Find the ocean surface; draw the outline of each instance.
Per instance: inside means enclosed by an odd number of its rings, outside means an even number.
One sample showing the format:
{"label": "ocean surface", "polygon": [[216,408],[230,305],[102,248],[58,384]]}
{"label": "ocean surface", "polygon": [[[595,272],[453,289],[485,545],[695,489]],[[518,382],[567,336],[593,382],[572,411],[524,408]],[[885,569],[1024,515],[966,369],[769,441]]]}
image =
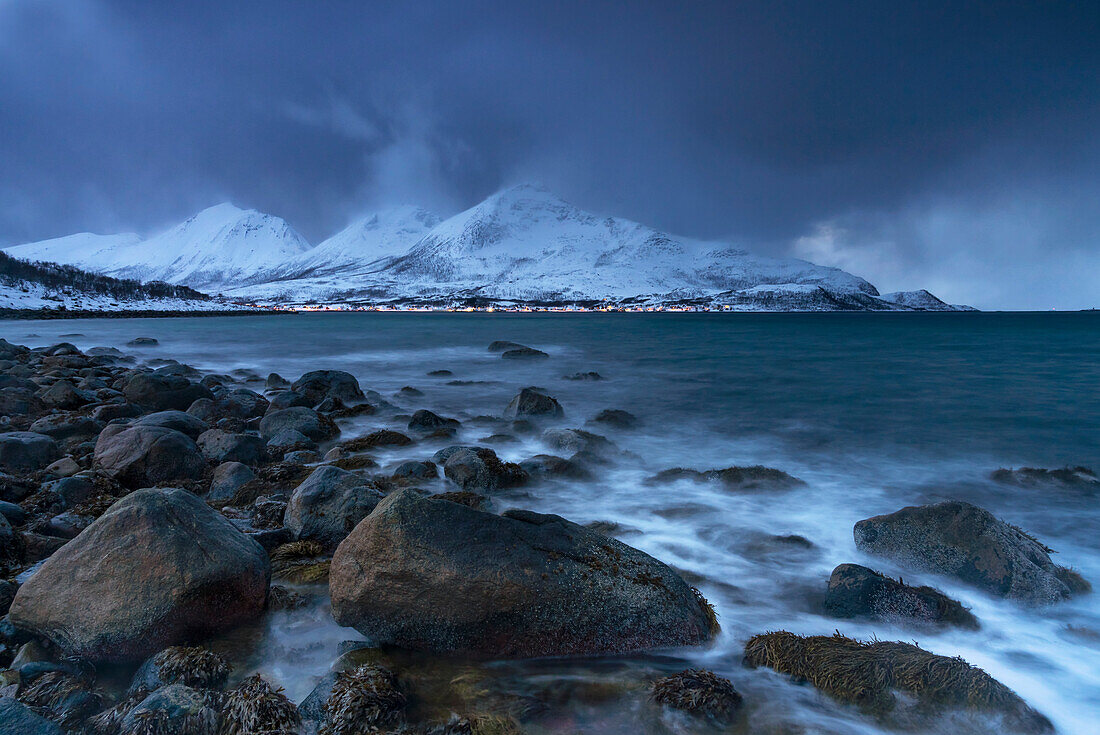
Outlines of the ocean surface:
{"label": "ocean surface", "polygon": [[[964,717],[880,722],[773,672],[743,668],[742,645],[753,634],[773,630],[909,641],[982,667],[1051,719],[1061,733],[1100,732],[1100,592],[1042,609],[1021,607],[947,579],[913,572],[856,551],[851,528],[861,518],[944,499],[966,499],[1027,530],[1058,552],[1055,560],[1100,586],[1100,497],[1085,492],[999,485],[988,476],[999,467],[1087,465],[1100,470],[1100,313],[825,314],[534,314],[363,313],[223,318],[2,322],[0,336],[32,347],[67,340],[82,348],[107,344],[144,357],[169,357],[216,373],[242,368],[294,378],[309,369],[345,369],[407,413],[422,407],[460,419],[499,414],[521,386],[538,385],[562,402],[566,426],[581,426],[603,408],[626,409],[643,422],[633,431],[600,430],[628,454],[590,482],[547,482],[497,495],[496,509],[520,506],[581,522],[609,521],[620,525],[619,538],[680,570],[715,604],[724,630],[711,647],[601,660],[502,663],[485,666],[500,687],[540,703],[524,720],[531,733],[715,733],[707,725],[654,710],[637,680],[698,665],[728,676],[745,698],[744,715],[732,731],[779,733],[967,732],[975,723]],[[861,563],[908,581],[935,585],[971,608],[981,623],[980,631],[925,630],[824,617],[820,608],[830,571],[843,561]],[[237,672],[263,671],[300,702],[337,656],[338,643],[361,636],[334,625],[322,599],[312,608],[268,616]],[[804,488],[783,492],[735,493],[711,484],[646,485],[644,479],[671,466],[705,469],[758,464],[779,468],[807,482]],[[551,358],[537,362],[505,361],[485,348],[503,338],[543,349]],[[545,451],[535,436],[493,448],[514,462]],[[381,414],[343,423],[344,438],[401,422]],[[428,458],[440,446],[424,444],[376,455],[380,462]],[[457,443],[475,443],[492,430],[467,424]],[[161,345],[140,350],[124,344],[136,336],[156,337]],[[596,370],[605,381],[569,381],[563,375]],[[812,548],[778,542],[775,537],[796,534],[810,540]],[[416,400],[394,396],[405,385],[424,392]],[[428,371],[450,369],[454,377],[432,378]]]}

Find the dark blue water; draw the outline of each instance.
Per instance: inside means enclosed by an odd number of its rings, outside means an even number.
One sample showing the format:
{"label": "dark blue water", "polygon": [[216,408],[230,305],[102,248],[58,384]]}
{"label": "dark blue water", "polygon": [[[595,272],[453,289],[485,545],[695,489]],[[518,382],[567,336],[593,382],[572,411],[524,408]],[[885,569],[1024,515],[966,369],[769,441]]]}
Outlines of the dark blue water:
{"label": "dark blue water", "polygon": [[[375,313],[233,318],[0,323],[0,337],[34,346],[54,342],[65,332],[77,346],[122,345],[135,336],[156,336],[161,346],[139,354],[170,357],[216,372],[241,367],[293,377],[309,369],[344,368],[406,410],[424,407],[461,418],[500,413],[519,386],[543,386],[565,406],[567,425],[580,426],[602,408],[626,408],[644,421],[636,432],[603,432],[634,455],[594,482],[538,486],[500,499],[500,507],[523,506],[581,521],[616,521],[629,529],[622,538],[694,577],[721,614],[724,632],[713,649],[677,653],[684,664],[708,666],[730,677],[744,694],[755,726],[801,727],[814,732],[877,732],[875,723],[779,676],[740,668],[740,649],[751,634],[774,629],[913,640],[914,632],[884,624],[837,622],[820,615],[820,598],[833,565],[851,560],[917,582],[917,576],[856,552],[850,530],[857,519],[951,496],[983,505],[1061,552],[1057,560],[1100,584],[1100,506],[1093,495],[1007,488],[987,477],[996,467],[1086,465],[1100,468],[1100,314],[392,314]],[[1066,732],[1093,733],[1100,718],[1100,595],[1086,596],[1050,609],[1025,609],[930,575],[921,579],[964,601],[984,624],[980,632],[919,633],[920,644],[940,654],[962,655],[1014,688]],[[350,636],[318,609],[272,620],[266,654],[255,663],[300,699],[331,662],[338,641]],[[703,484],[654,489],[643,478],[669,466],[708,468],[765,463],[805,479],[807,488],[779,495],[737,495]],[[534,363],[506,362],[485,349],[493,339],[510,339],[546,350],[551,359]],[[579,720],[593,731],[638,732],[630,711],[594,709]],[[816,545],[809,551],[776,550],[765,542],[770,534],[802,534]],[[545,450],[535,438],[497,448],[508,459],[519,460]],[[387,424],[385,417],[369,417],[344,426],[346,435]],[[449,368],[457,379],[483,382],[455,387],[425,373]],[[575,383],[561,376],[593,369],[607,380]],[[392,395],[406,384],[425,392],[415,403]],[[468,426],[461,440],[474,442],[489,431]],[[433,449],[404,450],[413,459]]]}

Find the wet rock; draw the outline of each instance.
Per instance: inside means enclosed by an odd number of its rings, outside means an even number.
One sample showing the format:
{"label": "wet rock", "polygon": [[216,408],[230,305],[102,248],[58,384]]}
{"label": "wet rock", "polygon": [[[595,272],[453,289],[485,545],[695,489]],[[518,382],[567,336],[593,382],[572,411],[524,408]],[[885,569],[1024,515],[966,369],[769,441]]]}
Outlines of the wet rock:
{"label": "wet rock", "polygon": [[288,388],[291,383],[277,373],[271,373],[266,377],[265,386],[268,389],[273,389]]}
{"label": "wet rock", "polygon": [[395,479],[409,480],[413,481],[420,480],[429,480],[437,478],[439,474],[437,466],[434,462],[428,461],[409,461],[401,464],[393,471],[392,476]]}
{"label": "wet rock", "polygon": [[529,479],[527,473],[518,464],[502,462],[493,450],[486,448],[478,448],[468,449],[464,448],[449,455],[444,464],[444,473],[446,477],[466,491],[489,492],[521,485]]}
{"label": "wet rock", "polygon": [[50,489],[57,495],[64,509],[70,509],[91,500],[98,492],[92,479],[84,476],[73,476],[71,477],[63,478],[50,485]]}
{"label": "wet rock", "polygon": [[27,431],[0,433],[0,468],[12,471],[32,471],[43,469],[59,458],[60,454],[56,442],[49,436]]}
{"label": "wet rock", "polygon": [[874,713],[883,714],[904,703],[895,696],[894,691],[903,692],[926,708],[963,708],[1004,717],[1010,729],[1031,733],[1054,732],[1051,724],[1045,717],[1032,709],[1016,694],[982,670],[971,666],[960,658],[938,656],[908,643],[877,641],[866,643],[839,635],[802,637],[786,631],[778,631],[752,637],[746,644],[744,662],[751,667],[766,666],[801,681],[807,681],[833,697],[856,704]]}
{"label": "wet rock", "polygon": [[104,424],[117,419],[130,418],[134,418],[141,415],[141,409],[136,405],[129,403],[113,403],[106,405],[98,406],[92,411],[91,418]]}
{"label": "wet rock", "polygon": [[240,462],[234,461],[229,461],[219,465],[214,471],[209,488],[203,497],[209,501],[227,501],[232,499],[241,487],[257,477],[251,468]]}
{"label": "wet rock", "polygon": [[138,404],[154,411],[174,410],[186,411],[194,401],[203,398],[213,398],[211,391],[207,388],[184,377],[157,373],[138,373],[128,380],[121,391],[128,402]]}
{"label": "wet rock", "polygon": [[624,430],[637,427],[638,421],[637,417],[627,411],[616,409],[605,409],[596,415],[591,421],[594,423],[601,424]]}
{"label": "wet rock", "polygon": [[418,389],[411,386],[404,386],[398,391],[397,396],[405,398],[418,398],[424,396],[423,392]]}
{"label": "wet rock", "polygon": [[54,414],[38,419],[29,426],[30,431],[48,436],[58,441],[78,439],[84,439],[96,436],[102,428],[101,424],[88,417],[77,414]]}
{"label": "wet rock", "polygon": [[520,467],[533,477],[562,477],[574,479],[589,479],[592,475],[585,467],[568,459],[553,455],[540,454],[520,462]]}
{"label": "wet rock", "polygon": [[131,694],[141,689],[152,692],[166,685],[178,684],[201,689],[220,689],[224,685],[231,670],[230,665],[222,656],[203,647],[173,646],[159,652],[145,661],[134,675],[129,690]]}
{"label": "wet rock", "polygon": [[315,540],[286,542],[270,552],[273,578],[299,584],[328,582],[331,560],[325,556],[325,550],[321,543]]}
{"label": "wet rock", "polygon": [[413,440],[400,432],[389,430],[377,430],[366,435],[342,443],[341,447],[350,452],[355,452],[378,447],[391,446],[407,446],[412,444]]}
{"label": "wet rock", "polygon": [[36,414],[45,410],[45,406],[31,390],[20,388],[9,387],[0,389],[0,415],[9,416],[24,416]]}
{"label": "wet rock", "polygon": [[373,510],[384,495],[366,483],[362,476],[331,466],[323,466],[316,469],[292,494],[286,509],[283,525],[291,531],[297,540],[315,540],[328,548],[335,548],[361,520]]}
{"label": "wet rock", "polygon": [[1017,469],[999,469],[991,473],[991,479],[1000,483],[1027,488],[1038,488],[1047,487],[1095,491],[1100,490],[1100,478],[1088,467],[1076,466],[1057,469],[1051,469],[1024,467]]}
{"label": "wet rock", "polygon": [[504,412],[504,416],[509,419],[526,418],[560,417],[564,415],[562,408],[556,400],[537,389],[529,387],[524,389],[509,403]]}
{"label": "wet rock", "polygon": [[331,690],[322,708],[322,731],[329,735],[356,735],[362,732],[381,732],[390,730],[390,726],[396,725],[401,721],[406,703],[406,698],[399,687],[397,678],[389,669],[371,664],[365,664],[352,670],[338,672],[332,681]]}
{"label": "wet rock", "polygon": [[48,465],[45,469],[48,473],[60,477],[70,477],[81,471],[80,465],[70,457],[64,457]]}
{"label": "wet rock", "polygon": [[729,723],[742,704],[742,697],[735,689],[730,681],[708,670],[696,669],[689,669],[674,675],[659,679],[653,684],[652,699],[659,704],[700,716],[709,718],[720,723]]}
{"label": "wet rock", "polygon": [[549,429],[542,434],[541,438],[544,443],[554,450],[569,454],[575,454],[581,452],[603,458],[611,457],[619,452],[616,446],[609,440],[602,436],[579,429]]}
{"label": "wet rock", "polygon": [[146,347],[155,346],[160,343],[157,339],[149,337],[138,337],[127,342],[127,346],[136,347]]}
{"label": "wet rock", "polygon": [[273,452],[284,454],[299,451],[316,451],[318,448],[317,444],[299,431],[291,429],[284,429],[278,433],[268,441],[266,446]]}
{"label": "wet rock", "polygon": [[545,359],[550,356],[543,351],[527,347],[522,347],[505,351],[501,355],[502,359],[517,360],[532,360]]}
{"label": "wet rock", "polygon": [[472,492],[464,491],[451,491],[427,496],[429,500],[451,502],[475,509],[479,510],[488,511],[492,504],[491,499],[487,496]]}
{"label": "wet rock", "polygon": [[597,381],[605,379],[597,372],[593,371],[589,371],[587,372],[579,372],[564,376],[562,379],[574,381]]}
{"label": "wet rock", "polygon": [[0,695],[0,735],[62,735],[62,731],[59,726],[35,713],[32,709],[12,698]]}
{"label": "wet rock", "polygon": [[841,564],[834,569],[829,580],[824,606],[829,615],[840,618],[852,618],[861,617],[883,619],[891,622],[948,625],[971,629],[979,628],[977,619],[957,601],[950,598],[938,590],[927,586],[913,587],[857,564]]}
{"label": "wet rock", "polygon": [[366,399],[356,378],[349,373],[337,370],[320,370],[306,373],[291,385],[291,390],[305,396],[312,406],[318,404],[327,397],[337,398],[345,403],[354,403]]}
{"label": "wet rock", "polygon": [[65,511],[49,519],[42,531],[49,535],[65,539],[70,539],[74,538],[89,525],[94,519],[90,516],[76,513],[72,511]]}
{"label": "wet rock", "polygon": [[453,372],[449,370],[443,369],[436,370],[428,371],[427,375],[431,377],[435,377],[440,378],[445,377],[449,377],[453,376]]}
{"label": "wet rock", "polygon": [[138,490],[119,501],[76,538],[54,553],[30,580],[20,587],[9,613],[13,626],[50,640],[68,654],[96,661],[140,660],[168,646],[228,630],[261,614],[271,574],[266,552],[194,495],[179,489]]}
{"label": "wet rock", "polygon": [[907,507],[894,513],[861,520],[854,527],[856,547],[865,552],[892,559],[907,567],[952,576],[994,595],[1034,603],[1055,602],[1089,590],[1089,584],[1073,571],[1053,564],[1049,554],[1051,550],[1021,530],[998,519],[982,508],[960,501],[947,501],[932,505]]}
{"label": "wet rock", "polygon": [[68,380],[59,380],[52,385],[37,392],[38,399],[47,407],[62,410],[69,410],[78,408],[94,401],[93,397],[82,391],[77,390]]}
{"label": "wet rock", "polygon": [[17,504],[5,501],[0,501],[0,515],[7,519],[13,526],[19,526],[24,523],[26,516],[24,509]]}
{"label": "wet rock", "polygon": [[531,349],[523,345],[515,342],[503,340],[497,340],[489,344],[488,351],[496,353],[502,353],[509,350],[520,349]]}
{"label": "wet rock", "polygon": [[460,422],[454,419],[441,417],[431,411],[425,410],[417,410],[408,423],[408,429],[412,431],[424,432],[429,433],[441,429],[445,429],[449,428],[456,429],[461,425]]}
{"label": "wet rock", "polygon": [[167,735],[171,733],[206,735],[217,731],[218,713],[208,705],[206,696],[201,692],[181,684],[172,684],[156,690],[149,695],[123,718],[120,730],[124,733],[150,733],[154,735]]}
{"label": "wet rock", "polygon": [[114,434],[102,433],[95,446],[94,457],[95,465],[108,476],[129,487],[149,486],[164,482],[187,479],[198,479],[206,467],[206,462],[194,441],[181,432],[158,426],[132,426]]}
{"label": "wet rock", "polygon": [[520,657],[618,652],[702,643],[712,635],[711,622],[695,592],[668,567],[644,553],[555,516],[513,510],[500,517],[452,503],[427,500],[410,490],[399,490],[385,499],[339,546],[331,564],[330,585],[333,615],[339,624],[354,627],[374,642],[418,650],[496,657]]}
{"label": "wet rock", "polygon": [[265,444],[264,440],[259,436],[248,434],[230,433],[216,429],[210,429],[198,437],[197,444],[204,457],[211,461],[221,463],[233,461],[254,466],[260,462]]}
{"label": "wet rock", "polygon": [[289,390],[272,391],[267,394],[269,402],[267,412],[272,412],[294,407],[299,407],[312,408],[314,404],[305,395]]}
{"label": "wet rock", "polygon": [[292,407],[267,413],[261,421],[259,427],[260,431],[264,438],[269,440],[281,432],[287,430],[294,430],[317,442],[325,441],[333,438],[339,434],[339,429],[332,420],[309,408],[303,407]]}
{"label": "wet rock", "polygon": [[675,468],[663,471],[647,479],[647,484],[660,484],[683,480],[692,480],[696,482],[717,481],[730,490],[786,490],[804,486],[804,482],[780,470],[761,466],[735,467],[703,471],[683,468]]}

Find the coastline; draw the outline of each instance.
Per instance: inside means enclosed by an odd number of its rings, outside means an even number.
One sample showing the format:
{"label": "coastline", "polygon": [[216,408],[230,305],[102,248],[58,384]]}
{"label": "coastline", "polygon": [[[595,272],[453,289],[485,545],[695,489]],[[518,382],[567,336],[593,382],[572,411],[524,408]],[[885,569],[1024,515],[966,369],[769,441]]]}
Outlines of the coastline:
{"label": "coastline", "polygon": [[294,310],[192,310],[120,310],[116,311],[86,310],[20,309],[0,308],[0,320],[49,320],[105,318],[117,319],[134,318],[214,317],[296,314]]}

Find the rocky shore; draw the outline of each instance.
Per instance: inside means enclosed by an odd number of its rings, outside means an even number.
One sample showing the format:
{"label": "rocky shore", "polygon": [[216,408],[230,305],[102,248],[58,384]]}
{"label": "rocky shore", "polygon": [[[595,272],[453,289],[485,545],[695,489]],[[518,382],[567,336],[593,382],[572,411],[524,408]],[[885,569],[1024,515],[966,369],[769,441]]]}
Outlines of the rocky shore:
{"label": "rocky shore", "polygon": [[[345,371],[317,369],[292,380],[245,370],[209,375],[173,360],[148,360],[108,346],[81,351],[68,342],[34,349],[0,341],[0,733],[127,735],[357,734],[370,732],[519,733],[539,724],[562,698],[551,686],[520,696],[500,683],[516,660],[540,659],[551,681],[563,657],[619,662],[610,679],[585,691],[585,698],[639,700],[660,733],[670,712],[701,732],[753,732],[751,705],[730,680],[702,668],[672,672],[652,665],[653,656],[706,645],[720,632],[718,612],[678,570],[614,537],[613,524],[588,525],[515,507],[498,513],[498,498],[560,478],[598,484],[602,467],[631,458],[600,430],[629,430],[639,419],[622,409],[607,410],[583,428],[572,426],[569,410],[544,390],[529,386],[476,425],[493,433],[476,444],[459,441],[469,423],[422,408],[409,415]],[[855,563],[841,564],[822,582],[824,615],[886,621],[918,631],[948,626],[971,632],[982,624],[965,604],[918,580],[927,573],[955,579],[979,593],[1031,605],[1054,604],[1091,591],[1079,573],[1054,563],[1044,543],[977,506],[951,500],[860,520],[852,531],[859,551],[911,570],[915,586]],[[764,630],[744,643],[745,677],[762,667],[807,683],[866,717],[895,724],[909,717],[968,717],[991,732],[1048,732],[1048,719],[979,668],[905,643],[852,640],[826,630],[818,637]],[[352,638],[308,698],[296,703],[247,664],[254,651],[234,656],[224,641],[280,612],[317,606],[330,600],[332,617]],[[790,493],[806,484],[778,468],[749,466],[699,469],[672,467],[638,484],[647,494],[675,482],[711,483],[729,493]],[[486,445],[536,435],[547,452],[509,463]],[[509,360],[542,360],[545,352],[499,341],[488,348]]]}

